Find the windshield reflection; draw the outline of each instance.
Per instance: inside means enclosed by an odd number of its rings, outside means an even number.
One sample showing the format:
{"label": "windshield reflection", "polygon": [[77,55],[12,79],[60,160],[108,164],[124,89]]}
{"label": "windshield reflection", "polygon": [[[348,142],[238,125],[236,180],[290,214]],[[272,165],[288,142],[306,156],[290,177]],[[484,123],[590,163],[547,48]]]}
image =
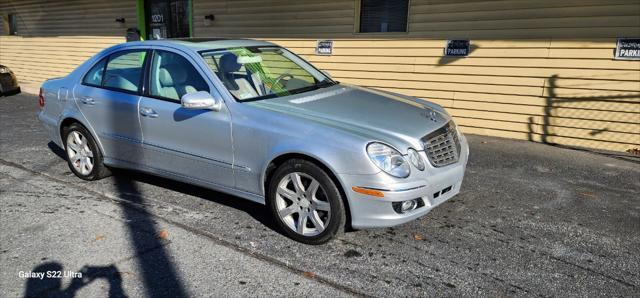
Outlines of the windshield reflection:
{"label": "windshield reflection", "polygon": [[219,78],[227,90],[239,101],[250,101],[280,97],[306,92],[334,85],[338,83],[330,78],[296,55],[280,47],[239,47],[205,52],[200,53],[208,66]]}

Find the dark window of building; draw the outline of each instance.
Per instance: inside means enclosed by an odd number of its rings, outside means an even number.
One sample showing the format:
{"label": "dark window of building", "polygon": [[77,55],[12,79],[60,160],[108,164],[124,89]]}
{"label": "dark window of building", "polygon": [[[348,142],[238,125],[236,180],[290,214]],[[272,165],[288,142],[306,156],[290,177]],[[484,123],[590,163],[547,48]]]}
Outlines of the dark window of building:
{"label": "dark window of building", "polygon": [[8,17],[8,23],[9,31],[9,35],[17,35],[17,16],[14,14],[9,14]]}
{"label": "dark window of building", "polygon": [[408,4],[409,0],[361,0],[360,15],[360,26],[359,31],[364,33],[369,32],[407,32]]}

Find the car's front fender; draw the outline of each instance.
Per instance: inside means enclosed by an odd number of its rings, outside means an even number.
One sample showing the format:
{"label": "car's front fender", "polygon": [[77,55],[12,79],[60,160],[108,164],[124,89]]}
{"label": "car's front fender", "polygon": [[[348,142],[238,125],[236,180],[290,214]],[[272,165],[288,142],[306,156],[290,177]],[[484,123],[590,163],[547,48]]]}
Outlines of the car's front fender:
{"label": "car's front fender", "polygon": [[237,109],[244,106],[236,105],[236,112],[233,117],[234,166],[236,170],[236,185],[239,189],[264,195],[264,183],[267,170],[270,164],[281,156],[290,155],[301,155],[320,162],[336,176],[343,173],[359,175],[375,174],[381,171],[371,163],[366,154],[366,146],[369,140],[363,137],[310,121],[306,121],[278,112],[262,110],[239,113]]}

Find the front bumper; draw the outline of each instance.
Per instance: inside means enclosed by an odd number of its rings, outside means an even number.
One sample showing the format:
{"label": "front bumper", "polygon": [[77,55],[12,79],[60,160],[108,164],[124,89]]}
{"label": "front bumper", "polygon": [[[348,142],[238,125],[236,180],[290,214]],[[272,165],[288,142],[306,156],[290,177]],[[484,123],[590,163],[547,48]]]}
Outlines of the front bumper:
{"label": "front bumper", "polygon": [[[402,224],[420,217],[426,214],[434,208],[459,193],[468,159],[469,151],[468,144],[465,137],[461,135],[461,152],[459,161],[446,167],[436,168],[428,165],[424,172],[419,171],[413,168],[410,176],[405,179],[396,179],[382,172],[374,175],[338,175],[345,188],[351,214],[351,225],[355,228],[364,228],[387,227]],[[397,213],[393,208],[392,202],[398,202],[420,198],[424,205],[405,213]],[[352,190],[353,186],[382,191],[385,197],[376,197],[359,193]],[[426,155],[421,151],[422,158],[427,161]]]}

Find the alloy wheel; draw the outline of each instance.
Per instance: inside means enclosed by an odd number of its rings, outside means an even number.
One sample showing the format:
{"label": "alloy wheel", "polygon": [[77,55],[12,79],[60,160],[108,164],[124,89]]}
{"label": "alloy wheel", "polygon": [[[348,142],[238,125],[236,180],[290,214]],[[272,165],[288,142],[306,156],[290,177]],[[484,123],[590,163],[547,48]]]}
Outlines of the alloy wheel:
{"label": "alloy wheel", "polygon": [[78,131],[74,130],[68,134],[66,143],[67,147],[66,149],[69,161],[77,172],[83,175],[89,175],[93,169],[94,165],[94,155],[89,146],[88,140],[83,134]]}
{"label": "alloy wheel", "polygon": [[331,214],[330,204],[324,190],[318,181],[309,175],[301,172],[293,172],[283,177],[278,184],[277,191],[275,197],[279,217],[285,223],[287,227],[299,234],[305,236],[314,236],[323,232],[329,223]]}

